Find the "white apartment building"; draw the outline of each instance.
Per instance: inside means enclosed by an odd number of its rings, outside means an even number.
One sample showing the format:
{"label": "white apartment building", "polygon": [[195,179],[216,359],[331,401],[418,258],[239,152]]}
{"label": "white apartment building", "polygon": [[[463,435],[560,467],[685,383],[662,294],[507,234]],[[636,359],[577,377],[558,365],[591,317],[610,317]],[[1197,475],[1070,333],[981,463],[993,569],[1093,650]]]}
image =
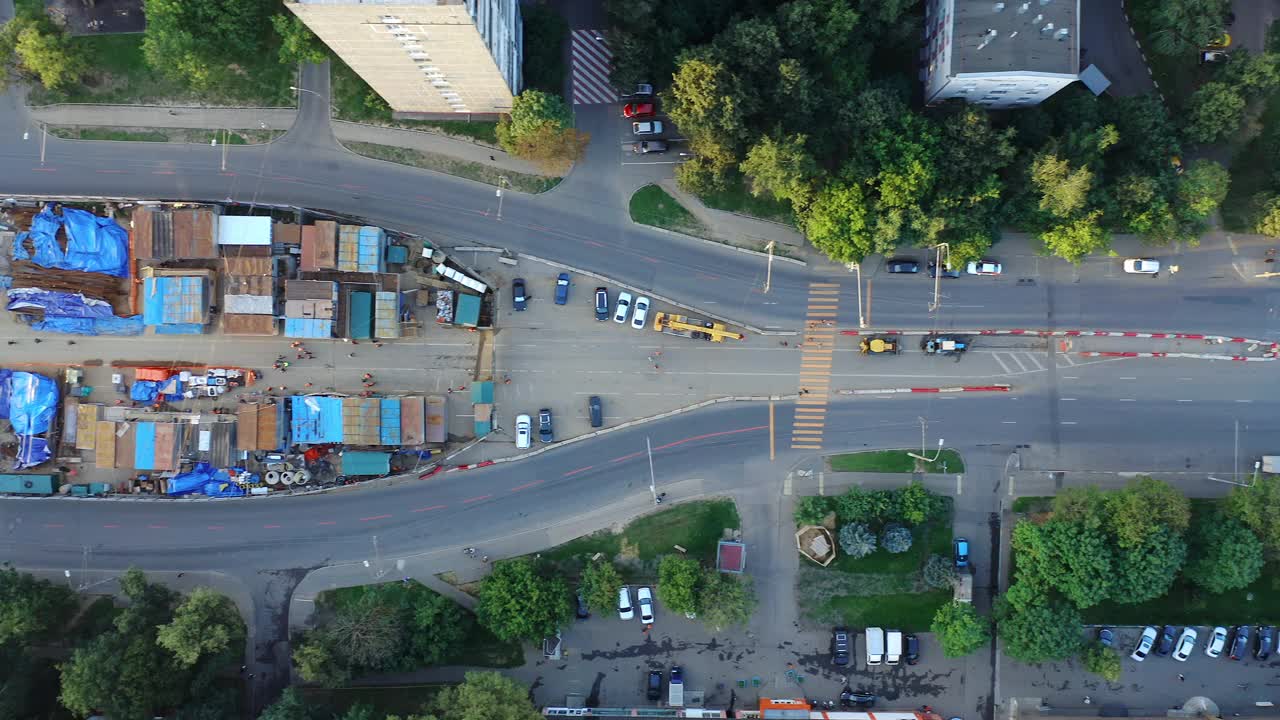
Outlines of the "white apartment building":
{"label": "white apartment building", "polygon": [[519,0],[286,0],[286,6],[383,98],[398,116],[428,119],[466,114],[491,115],[510,111],[513,96],[520,91],[523,45]]}
{"label": "white apartment building", "polygon": [[956,97],[990,108],[1014,108],[1038,104],[1079,78],[1079,0],[928,0],[926,8],[925,68],[922,73],[925,103],[931,105]]}

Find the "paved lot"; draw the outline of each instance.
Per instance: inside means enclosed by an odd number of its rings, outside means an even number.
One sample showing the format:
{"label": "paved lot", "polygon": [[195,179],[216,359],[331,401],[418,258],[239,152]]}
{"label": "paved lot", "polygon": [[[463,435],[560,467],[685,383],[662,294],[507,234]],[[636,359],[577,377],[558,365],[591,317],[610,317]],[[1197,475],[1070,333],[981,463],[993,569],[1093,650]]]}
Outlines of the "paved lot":
{"label": "paved lot", "polygon": [[1139,48],[1126,20],[1121,0],[1082,0],[1080,4],[1080,25],[1082,56],[1081,71],[1093,63],[1113,82],[1107,92],[1117,96],[1134,96],[1153,91],[1155,87]]}

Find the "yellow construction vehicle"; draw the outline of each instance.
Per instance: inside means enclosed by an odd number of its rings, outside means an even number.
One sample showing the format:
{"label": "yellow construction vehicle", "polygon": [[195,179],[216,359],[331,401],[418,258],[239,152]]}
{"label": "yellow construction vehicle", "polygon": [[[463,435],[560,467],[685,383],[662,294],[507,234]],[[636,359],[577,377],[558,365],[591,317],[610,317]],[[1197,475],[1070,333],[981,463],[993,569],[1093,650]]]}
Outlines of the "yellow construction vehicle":
{"label": "yellow construction vehicle", "polygon": [[694,339],[708,340],[714,342],[722,342],[726,339],[743,340],[745,335],[729,330],[723,323],[706,321],[698,318],[668,313],[656,313],[653,327],[655,331]]}

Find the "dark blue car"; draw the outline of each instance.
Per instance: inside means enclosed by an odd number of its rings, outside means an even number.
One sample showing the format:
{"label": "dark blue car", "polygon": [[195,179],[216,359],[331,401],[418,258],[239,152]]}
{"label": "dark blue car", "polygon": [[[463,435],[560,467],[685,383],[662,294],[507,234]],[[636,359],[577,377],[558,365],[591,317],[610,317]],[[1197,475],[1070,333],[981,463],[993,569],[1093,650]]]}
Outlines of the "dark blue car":
{"label": "dark blue car", "polygon": [[568,302],[570,279],[568,273],[560,273],[557,278],[555,292],[555,304],[560,305],[564,305]]}

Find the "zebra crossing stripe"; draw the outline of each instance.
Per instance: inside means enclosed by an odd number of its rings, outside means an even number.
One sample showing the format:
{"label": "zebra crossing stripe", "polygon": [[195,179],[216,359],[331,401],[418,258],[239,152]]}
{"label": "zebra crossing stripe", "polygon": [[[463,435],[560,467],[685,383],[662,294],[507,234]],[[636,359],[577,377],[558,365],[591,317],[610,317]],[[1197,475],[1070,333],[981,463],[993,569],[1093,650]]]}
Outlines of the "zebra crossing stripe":
{"label": "zebra crossing stripe", "polygon": [[612,54],[605,42],[595,38],[604,36],[599,31],[589,30],[576,30],[572,32],[571,54],[573,97],[573,104],[603,104],[615,102],[619,96],[610,83],[609,78],[612,61]]}

